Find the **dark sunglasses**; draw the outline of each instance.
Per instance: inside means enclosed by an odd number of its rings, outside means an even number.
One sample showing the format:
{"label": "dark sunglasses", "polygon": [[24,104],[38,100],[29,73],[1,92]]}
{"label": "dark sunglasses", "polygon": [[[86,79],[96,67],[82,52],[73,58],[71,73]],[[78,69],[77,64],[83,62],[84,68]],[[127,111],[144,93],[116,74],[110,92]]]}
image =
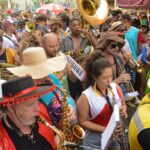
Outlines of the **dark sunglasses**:
{"label": "dark sunglasses", "polygon": [[110,44],[110,48],[113,49],[117,47],[120,48],[124,47],[123,46],[122,44]]}
{"label": "dark sunglasses", "polygon": [[110,48],[113,49],[119,46],[117,45],[119,44],[110,44]]}

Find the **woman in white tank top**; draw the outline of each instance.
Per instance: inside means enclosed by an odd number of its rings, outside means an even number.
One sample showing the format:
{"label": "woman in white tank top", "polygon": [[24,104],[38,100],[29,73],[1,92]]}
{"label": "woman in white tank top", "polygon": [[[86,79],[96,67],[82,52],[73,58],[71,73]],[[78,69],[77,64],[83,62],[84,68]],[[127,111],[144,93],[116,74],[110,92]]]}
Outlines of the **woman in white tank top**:
{"label": "woman in white tank top", "polygon": [[[80,97],[77,102],[77,113],[79,122],[86,130],[86,136],[84,140],[83,141],[83,145],[86,146],[97,149],[101,150],[101,135],[102,133],[105,129],[110,119],[113,109],[113,96],[111,90],[107,87],[109,87],[111,83],[111,86],[116,93],[117,96],[119,100],[118,105],[119,103],[120,109],[120,115],[125,117],[126,113],[126,106],[124,101],[123,100],[123,95],[121,89],[117,84],[113,83],[112,82],[113,73],[111,64],[109,62],[106,58],[104,58],[102,53],[100,52],[95,52],[89,56],[85,63],[85,70],[87,74],[87,78],[88,88],[84,91],[83,91],[81,96]],[[117,142],[112,142],[109,147],[114,149],[119,150],[119,146]]]}

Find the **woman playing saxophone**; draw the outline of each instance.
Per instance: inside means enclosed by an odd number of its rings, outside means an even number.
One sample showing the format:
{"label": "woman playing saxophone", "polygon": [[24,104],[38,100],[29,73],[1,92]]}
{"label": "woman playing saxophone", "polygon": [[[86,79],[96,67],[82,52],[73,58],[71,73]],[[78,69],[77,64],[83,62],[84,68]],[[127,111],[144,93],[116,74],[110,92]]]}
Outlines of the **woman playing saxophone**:
{"label": "woman playing saxophone", "polygon": [[[113,102],[114,104],[112,92],[110,91],[109,86],[112,81],[112,79],[113,73],[111,64],[110,64],[106,58],[103,58],[103,56],[101,52],[94,52],[94,53],[90,55],[87,59],[85,63],[85,69],[87,77],[88,88],[84,91],[80,97],[77,102],[77,113],[79,122],[85,129],[86,127],[86,135],[84,140],[83,141],[83,145],[86,146],[98,149],[100,150],[101,148],[101,135],[104,131],[110,119],[113,109]],[[113,90],[114,88],[117,92],[119,98],[120,97],[118,104],[120,108],[120,115],[125,117],[126,113],[126,106],[124,101],[123,100],[123,96],[122,92],[120,88],[117,84],[113,83]],[[111,141],[109,148],[115,148],[119,149],[119,144],[115,141]],[[119,125],[116,131],[120,133],[120,129],[121,129],[120,125]],[[83,108],[84,105],[84,110]]]}

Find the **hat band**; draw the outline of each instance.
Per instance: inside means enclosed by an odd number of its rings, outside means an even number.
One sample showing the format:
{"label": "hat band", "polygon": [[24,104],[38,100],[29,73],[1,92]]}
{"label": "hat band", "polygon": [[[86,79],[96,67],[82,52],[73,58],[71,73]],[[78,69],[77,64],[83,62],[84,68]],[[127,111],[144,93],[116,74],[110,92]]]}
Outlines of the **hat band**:
{"label": "hat band", "polygon": [[37,86],[32,86],[34,87],[31,87],[21,91],[21,92],[18,93],[13,96],[9,97],[8,96],[4,96],[3,99],[5,101],[7,101],[11,99],[16,99],[14,98],[20,97],[27,94],[32,92],[32,91],[36,90]]}

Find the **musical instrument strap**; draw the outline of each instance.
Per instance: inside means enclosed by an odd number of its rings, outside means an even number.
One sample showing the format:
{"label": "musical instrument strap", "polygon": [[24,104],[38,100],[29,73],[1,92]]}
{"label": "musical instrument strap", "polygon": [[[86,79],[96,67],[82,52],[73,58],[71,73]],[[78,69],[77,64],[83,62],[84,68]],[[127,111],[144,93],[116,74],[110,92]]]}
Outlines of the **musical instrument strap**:
{"label": "musical instrument strap", "polygon": [[97,89],[100,93],[106,100],[109,106],[110,111],[111,115],[113,111],[112,103],[111,105],[110,99],[108,95],[108,89],[106,89],[105,93],[107,94],[105,94],[101,91],[102,90],[98,88],[96,84],[96,91]]}

